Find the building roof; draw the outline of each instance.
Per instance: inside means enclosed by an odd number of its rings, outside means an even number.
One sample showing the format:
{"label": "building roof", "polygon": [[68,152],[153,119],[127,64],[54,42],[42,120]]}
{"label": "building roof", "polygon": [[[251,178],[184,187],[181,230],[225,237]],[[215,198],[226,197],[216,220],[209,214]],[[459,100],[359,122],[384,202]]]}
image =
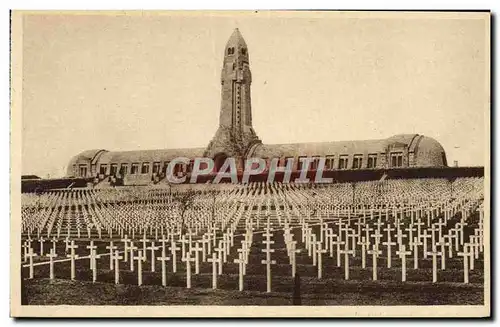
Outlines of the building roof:
{"label": "building roof", "polygon": [[348,141],[309,143],[281,144],[271,144],[267,145],[263,144],[257,145],[253,151],[249,153],[249,157],[262,157],[260,158],[311,156],[340,155],[369,154],[385,153],[395,148],[407,148],[409,152],[413,152],[417,153],[417,164],[436,165],[443,161],[444,149],[436,140],[419,134],[397,134],[386,139],[370,140]]}
{"label": "building roof", "polygon": [[91,149],[93,150],[88,150],[84,151],[73,157],[71,159],[69,163],[68,167],[72,167],[72,165],[77,163],[80,161],[84,160],[88,160],[92,162],[93,163],[95,163],[95,161],[102,152],[106,152],[106,150],[102,149]]}
{"label": "building roof", "polygon": [[189,158],[202,157],[205,150],[205,148],[186,148],[182,149],[169,149],[147,150],[129,151],[111,152],[107,152],[102,155],[99,160],[99,164],[122,163],[132,163],[168,161],[178,157],[185,157]]}
{"label": "building roof", "polygon": [[416,150],[416,165],[422,167],[438,166],[442,165],[446,166],[448,165],[444,149],[440,143],[434,139],[429,137],[422,137],[419,141]]}
{"label": "building roof", "polygon": [[259,145],[255,148],[254,152],[249,155],[252,157],[259,157],[263,158],[282,157],[313,156],[341,154],[355,154],[376,153],[383,152],[383,150],[386,140],[363,140],[361,141],[351,141],[308,143],[280,144]]}
{"label": "building roof", "polygon": [[234,48],[243,47],[247,48],[246,42],[245,41],[243,37],[238,28],[235,28],[226,45],[226,49],[230,47],[236,47]]}

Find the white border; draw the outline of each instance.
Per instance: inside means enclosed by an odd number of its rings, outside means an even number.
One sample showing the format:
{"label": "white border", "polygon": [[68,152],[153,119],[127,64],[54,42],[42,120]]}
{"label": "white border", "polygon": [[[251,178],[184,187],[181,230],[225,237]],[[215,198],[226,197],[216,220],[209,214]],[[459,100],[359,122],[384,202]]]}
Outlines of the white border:
{"label": "white border", "polygon": [[[10,153],[9,140],[9,72],[9,8],[18,9],[146,9],[282,9],[298,9],[327,8],[325,3],[313,0],[305,1],[288,1],[284,2],[255,0],[246,2],[238,1],[213,1],[209,3],[198,1],[186,1],[165,4],[159,1],[130,1],[124,0],[110,4],[102,1],[94,1],[90,0],[85,2],[67,1],[44,1],[43,5],[38,1],[3,1],[0,18],[3,41],[0,43],[3,48],[0,55],[3,60],[2,71],[2,104],[5,106],[1,112],[4,116],[0,119],[1,129],[0,143],[4,153]],[[373,9],[377,10],[392,9],[432,9],[436,10],[449,9],[490,9],[494,12],[499,12],[500,2],[492,0],[488,1],[442,1],[437,0],[431,1],[427,0],[413,1],[380,1],[376,3],[369,1],[335,1],[335,9]],[[4,213],[1,223],[5,234],[9,231],[9,164],[9,160],[0,160],[0,191],[2,195],[0,202]],[[2,307],[8,310],[9,304],[9,298],[8,283],[3,282],[3,288]],[[4,257],[8,256],[9,242],[9,236],[4,234],[3,240]],[[4,280],[9,280],[9,269],[2,269]],[[2,326],[13,324],[12,320],[3,319]],[[498,202],[499,198],[495,196],[493,203]],[[132,325],[144,323],[135,321]],[[102,324],[94,320],[92,324]],[[7,318],[7,313],[1,316]],[[497,91],[498,84],[493,91]],[[495,237],[492,230],[492,239]],[[331,3],[328,8],[333,8]],[[492,253],[499,249],[495,248]],[[497,145],[494,149],[498,151]],[[83,324],[83,321],[76,324]],[[492,308],[493,313],[496,308]]]}

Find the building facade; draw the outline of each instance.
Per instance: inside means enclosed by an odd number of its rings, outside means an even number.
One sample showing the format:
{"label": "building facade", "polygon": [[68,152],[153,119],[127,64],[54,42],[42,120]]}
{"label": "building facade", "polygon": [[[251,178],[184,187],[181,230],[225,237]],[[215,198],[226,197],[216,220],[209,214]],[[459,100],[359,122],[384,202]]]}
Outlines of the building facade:
{"label": "building facade", "polygon": [[[217,172],[227,157],[237,158],[239,168],[243,167],[246,158],[263,158],[268,163],[274,158],[278,158],[283,165],[289,157],[294,159],[293,170],[301,170],[300,158],[314,158],[309,169],[316,170],[320,157],[326,158],[325,170],[376,169],[392,169],[414,167],[446,167],[447,163],[445,151],[439,142],[429,137],[417,134],[402,134],[379,140],[373,140],[265,145],[261,142],[252,126],[251,89],[252,75],[250,69],[249,52],[246,43],[238,29],[235,29],[225,47],[223,65],[221,75],[221,104],[218,130],[206,148],[172,149],[115,152],[102,149],[84,151],[71,159],[67,172],[68,177],[94,177],[100,180],[110,179],[123,185],[145,185],[158,182],[165,178],[167,166],[174,158],[183,157],[192,159],[201,157],[212,158],[215,163],[215,168]],[[174,168],[174,174],[189,174],[193,164],[193,159],[190,164],[180,164]]]}

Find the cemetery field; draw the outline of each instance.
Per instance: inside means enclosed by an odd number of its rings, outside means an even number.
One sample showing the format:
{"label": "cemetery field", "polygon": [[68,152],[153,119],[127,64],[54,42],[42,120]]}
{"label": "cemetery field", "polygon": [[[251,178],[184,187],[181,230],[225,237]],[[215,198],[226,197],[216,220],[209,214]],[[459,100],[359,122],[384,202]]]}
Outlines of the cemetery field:
{"label": "cemetery field", "polygon": [[[255,291],[242,291],[226,289],[195,288],[189,289],[182,287],[163,287],[159,285],[116,285],[108,283],[97,283],[57,279],[53,280],[45,279],[23,280],[23,304],[30,305],[58,305],[62,304],[71,305],[293,305],[293,295],[288,292],[276,292],[266,293]],[[410,305],[448,305],[452,303],[461,303],[473,305],[482,305],[484,298],[483,288],[479,285],[448,284],[426,285],[422,283],[407,283],[389,282],[377,283],[368,281],[360,282],[339,280],[335,281],[314,282],[315,287],[328,288],[331,292],[319,295],[314,293],[301,295],[301,305],[337,305],[341,306],[358,305]]]}
{"label": "cemetery field", "polygon": [[322,186],[270,184],[225,185],[209,190],[168,190],[159,188],[92,190],[63,190],[40,195],[31,194],[24,197],[21,268],[23,304],[29,305],[269,305],[483,305],[485,274],[483,180],[478,178],[457,178],[454,182],[438,179],[402,180],[378,182],[361,182],[355,187],[349,183]]}

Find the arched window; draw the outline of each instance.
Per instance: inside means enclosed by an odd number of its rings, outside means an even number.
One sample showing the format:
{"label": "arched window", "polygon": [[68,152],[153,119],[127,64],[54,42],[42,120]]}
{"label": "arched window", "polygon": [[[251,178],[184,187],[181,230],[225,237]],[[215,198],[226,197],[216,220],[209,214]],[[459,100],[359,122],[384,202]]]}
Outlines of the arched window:
{"label": "arched window", "polygon": [[246,48],[242,48],[241,50],[241,54],[244,55],[246,54]]}
{"label": "arched window", "polygon": [[234,54],[234,47],[230,47],[229,49],[228,47],[228,55],[230,55]]}

